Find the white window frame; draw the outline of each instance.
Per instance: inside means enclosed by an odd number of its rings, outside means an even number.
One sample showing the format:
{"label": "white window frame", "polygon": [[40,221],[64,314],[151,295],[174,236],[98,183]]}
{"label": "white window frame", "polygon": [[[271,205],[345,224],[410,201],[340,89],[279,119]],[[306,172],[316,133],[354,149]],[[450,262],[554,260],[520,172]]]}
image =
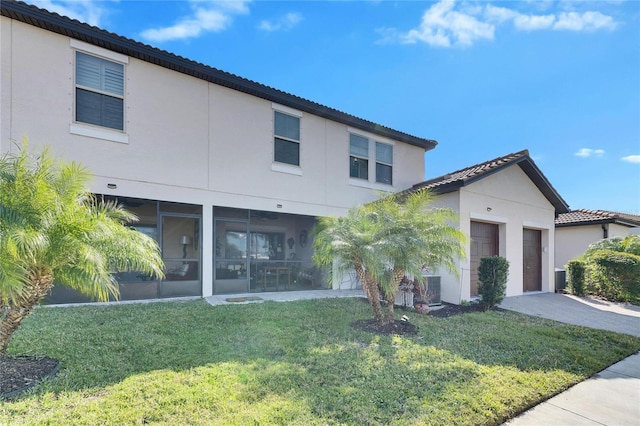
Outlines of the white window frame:
{"label": "white window frame", "polygon": [[[380,184],[385,185],[393,186],[393,168],[394,170],[393,163],[393,145],[378,141],[375,141],[374,145],[376,150],[375,153],[375,164],[376,162],[375,179],[376,183]],[[391,171],[391,183],[380,182],[378,181],[377,166],[379,164],[384,165],[390,167]],[[385,145],[391,147],[391,153],[392,159],[391,163],[386,162],[378,159],[377,150],[377,145]]]}
{"label": "white window frame", "polygon": [[[303,113],[285,106],[273,103],[272,106],[272,117],[273,123],[272,127],[273,131],[272,144],[272,164],[271,169],[277,172],[290,174],[300,176],[302,175],[302,165],[303,161],[302,150],[302,135]],[[275,120],[276,112],[285,115],[291,116],[299,119],[299,140],[292,139],[285,136],[277,135],[275,131]],[[279,162],[275,160],[275,149],[276,139],[280,139],[286,141],[296,143],[298,144],[298,165],[287,163]]]}
{"label": "white window frame", "polygon": [[[348,133],[347,137],[348,169],[349,184],[355,186],[384,191],[388,191],[394,188],[394,165],[381,161],[376,158],[376,143],[392,146],[392,161],[394,161],[393,151],[395,150],[396,143],[392,140],[367,133],[359,129],[348,127],[347,129]],[[350,159],[352,156],[350,150],[350,135],[353,134],[365,138],[369,141],[368,152],[368,180],[356,178],[350,176]],[[376,167],[376,163],[384,164],[390,166],[392,175],[391,184],[377,182]]]}
{"label": "white window frame", "polygon": [[[355,133],[350,132],[349,135],[349,175],[350,179],[358,179],[364,181],[368,181],[370,175],[369,171],[370,155],[370,143],[369,139],[365,137]],[[367,177],[365,178],[361,177],[351,176],[351,158],[363,160],[367,161]],[[358,155],[351,153],[351,136],[355,136],[367,140],[367,156]]]}
{"label": "white window frame", "polygon": [[[70,42],[73,58],[73,87],[74,99],[72,111],[72,117],[69,129],[71,134],[122,143],[129,143],[129,138],[126,129],[126,71],[126,66],[129,62],[129,58],[124,55],[86,43],[71,38]],[[85,54],[98,57],[102,59],[122,64],[124,69],[123,80],[123,93],[121,97],[123,99],[123,130],[120,130],[76,121],[76,104],[75,97],[76,89],[79,88],[92,91],[96,93],[103,93],[93,88],[87,88],[77,85],[75,80],[76,76],[76,52],[80,51]],[[112,93],[108,93],[109,96],[120,97]]]}

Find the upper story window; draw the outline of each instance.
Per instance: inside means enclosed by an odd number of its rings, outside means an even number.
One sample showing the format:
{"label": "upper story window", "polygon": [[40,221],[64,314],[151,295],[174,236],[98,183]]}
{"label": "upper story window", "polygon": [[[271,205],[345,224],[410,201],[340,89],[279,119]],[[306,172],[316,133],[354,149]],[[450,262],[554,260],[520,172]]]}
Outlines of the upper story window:
{"label": "upper story window", "polygon": [[81,52],[76,50],[76,71],[75,75],[76,91],[75,121],[118,130],[124,130],[124,66],[125,65]]}
{"label": "upper story window", "polygon": [[368,171],[369,163],[368,158],[369,146],[369,140],[361,136],[350,134],[350,177],[361,179],[368,180]]}
{"label": "upper story window", "polygon": [[376,182],[391,185],[392,183],[393,147],[390,145],[376,142]]}
{"label": "upper story window", "polygon": [[389,185],[393,185],[393,145],[391,142],[387,143],[379,142],[370,137],[353,133],[349,133],[349,175],[352,179],[351,184],[368,187],[383,189],[385,188],[376,184]]}
{"label": "upper story window", "polygon": [[274,161],[276,162],[288,164],[296,166],[300,166],[300,118],[282,113],[274,110]]}

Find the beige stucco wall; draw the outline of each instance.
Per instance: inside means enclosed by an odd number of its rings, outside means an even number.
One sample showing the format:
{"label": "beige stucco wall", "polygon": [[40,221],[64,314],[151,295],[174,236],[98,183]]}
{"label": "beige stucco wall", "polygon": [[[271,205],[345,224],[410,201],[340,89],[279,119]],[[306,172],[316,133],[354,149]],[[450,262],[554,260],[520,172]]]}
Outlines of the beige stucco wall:
{"label": "beige stucco wall", "polygon": [[[555,290],[553,261],[554,257],[554,208],[522,170],[519,166],[514,165],[462,188],[455,192],[439,197],[438,205],[453,207],[458,203],[460,228],[468,237],[471,221],[494,223],[499,225],[499,254],[507,259],[510,263],[509,277],[506,292],[507,296],[523,295],[523,228],[536,229],[541,231],[542,247],[542,292],[550,292]],[[470,300],[470,240],[466,246],[467,258],[459,261],[458,276],[444,271],[437,271],[442,277],[442,296],[444,301],[458,304],[462,300]]]}
{"label": "beige stucco wall", "polygon": [[555,244],[556,248],[555,261],[555,268],[564,269],[568,261],[577,257],[583,254],[590,244],[602,240],[604,235],[603,226],[607,229],[608,238],[618,237],[623,238],[633,233],[633,228],[626,226],[613,223],[607,224],[599,224],[562,227],[556,228],[555,233]]}
{"label": "beige stucco wall", "polygon": [[[152,193],[160,199],[186,201],[270,210],[280,204],[282,212],[315,215],[341,214],[356,203],[369,201],[376,198],[375,189],[400,190],[424,178],[424,149],[371,136],[377,140],[394,144],[394,187],[370,183],[363,186],[349,180],[349,143],[347,126],[305,113],[282,108],[267,101],[131,58],[125,66],[125,134],[128,144],[99,137],[89,137],[71,133],[69,127],[95,128],[74,121],[74,49],[79,43],[59,35],[2,17],[2,151],[10,149],[7,140],[28,137],[33,145],[50,144],[54,153],[85,164],[97,177],[93,187],[98,192],[106,192],[106,182],[117,183],[116,194],[135,196]],[[273,167],[273,114],[277,108],[301,117],[301,168]],[[90,46],[93,52],[101,53],[100,49]]]}
{"label": "beige stucco wall", "polygon": [[[203,235],[213,235],[212,205],[316,216],[341,215],[354,205],[377,199],[377,190],[394,191],[404,189],[424,179],[424,149],[360,132],[373,139],[394,145],[393,186],[349,179],[349,130],[348,126],[309,114],[291,110],[261,99],[134,59],[114,54],[125,62],[125,131],[119,132],[74,122],[74,65],[76,48],[113,59],[114,53],[60,35],[2,17],[0,21],[0,90],[0,153],[15,149],[10,140],[20,141],[27,136],[33,149],[48,143],[57,156],[83,163],[95,176],[90,188],[97,193],[198,204],[203,206]],[[286,167],[273,162],[273,110],[281,110],[301,117],[300,167]],[[212,240],[203,240],[203,295],[211,294],[212,270]],[[117,188],[109,189],[107,184],[114,184]]]}

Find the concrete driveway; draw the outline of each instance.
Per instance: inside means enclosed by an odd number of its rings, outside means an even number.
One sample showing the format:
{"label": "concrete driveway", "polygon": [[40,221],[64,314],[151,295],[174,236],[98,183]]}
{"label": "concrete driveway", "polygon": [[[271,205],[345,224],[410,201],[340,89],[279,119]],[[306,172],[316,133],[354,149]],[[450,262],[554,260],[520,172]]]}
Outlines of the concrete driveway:
{"label": "concrete driveway", "polygon": [[585,297],[583,298],[565,294],[545,293],[508,297],[501,303],[500,307],[529,315],[542,317],[566,323],[628,334],[640,337],[640,307],[619,303],[614,303]]}
{"label": "concrete driveway", "polygon": [[[640,425],[640,354],[636,353],[600,372],[583,382],[525,412],[505,424],[511,426],[550,425]],[[633,335],[640,337],[640,307],[560,294],[545,293],[505,298],[500,306],[506,309],[572,324]]]}

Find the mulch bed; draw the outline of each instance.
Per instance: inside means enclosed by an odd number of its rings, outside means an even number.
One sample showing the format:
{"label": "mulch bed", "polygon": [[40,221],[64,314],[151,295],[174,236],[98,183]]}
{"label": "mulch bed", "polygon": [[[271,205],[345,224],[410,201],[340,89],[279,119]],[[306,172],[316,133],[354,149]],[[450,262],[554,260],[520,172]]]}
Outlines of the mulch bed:
{"label": "mulch bed", "polygon": [[[445,318],[466,313],[473,312],[482,312],[483,310],[481,306],[477,303],[473,303],[469,305],[456,305],[443,302],[441,307],[437,309],[432,308],[427,315],[440,318]],[[491,310],[499,310],[499,308],[495,308]]]}
{"label": "mulch bed", "polygon": [[41,356],[37,357],[33,356],[0,356],[0,399],[8,398],[26,390],[41,381],[55,375],[60,367],[59,361],[48,357]]}
{"label": "mulch bed", "polygon": [[[378,326],[374,319],[354,321],[351,326],[359,330],[385,335],[392,334],[402,335],[411,334],[416,334],[418,330],[417,326],[408,321],[396,321],[383,327]],[[439,318],[446,318],[471,312],[482,312],[483,310],[479,304],[475,303],[467,305],[457,305],[443,302],[441,306],[433,307],[427,315]],[[397,307],[396,310],[399,312],[405,311],[416,312],[411,308]],[[491,310],[501,311],[501,308],[494,308]],[[368,303],[366,299],[363,300]]]}

